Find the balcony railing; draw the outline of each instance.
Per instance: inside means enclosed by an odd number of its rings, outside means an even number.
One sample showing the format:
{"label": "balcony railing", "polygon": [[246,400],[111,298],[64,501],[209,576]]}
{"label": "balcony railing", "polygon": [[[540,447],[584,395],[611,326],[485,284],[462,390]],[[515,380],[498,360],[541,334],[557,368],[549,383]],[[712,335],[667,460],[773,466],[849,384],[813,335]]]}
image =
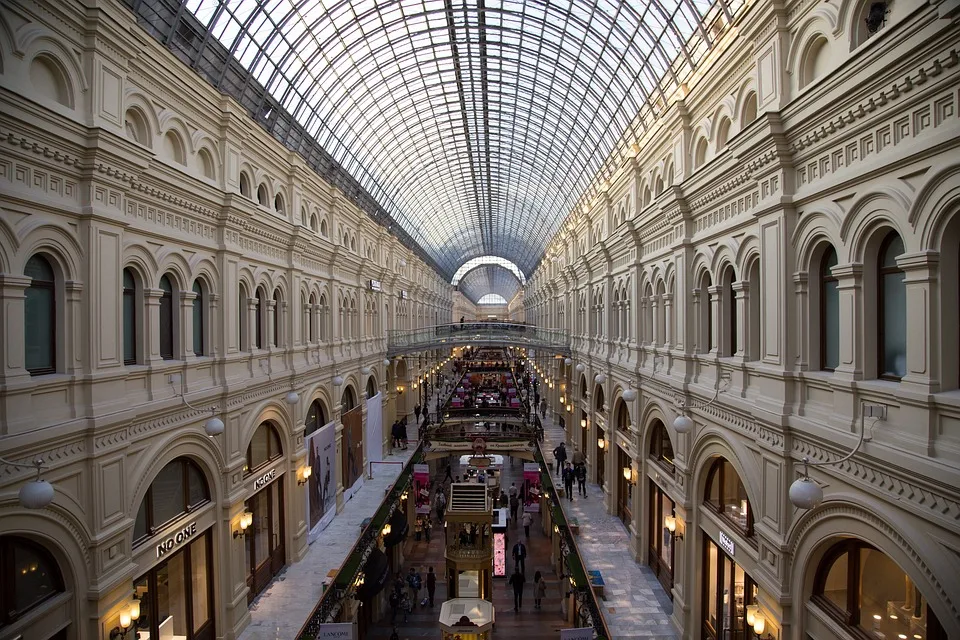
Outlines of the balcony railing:
{"label": "balcony railing", "polygon": [[406,352],[448,347],[475,345],[517,346],[545,350],[566,355],[570,352],[569,336],[566,331],[555,329],[548,329],[526,324],[499,322],[470,322],[439,325],[410,330],[390,330],[387,335],[387,349],[389,356]]}

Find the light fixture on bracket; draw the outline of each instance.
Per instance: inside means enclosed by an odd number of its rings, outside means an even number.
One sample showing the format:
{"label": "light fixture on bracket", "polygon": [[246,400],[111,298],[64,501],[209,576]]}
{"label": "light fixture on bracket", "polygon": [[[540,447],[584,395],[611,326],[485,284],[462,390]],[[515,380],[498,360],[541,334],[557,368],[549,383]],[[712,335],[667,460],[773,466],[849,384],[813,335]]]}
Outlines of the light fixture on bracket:
{"label": "light fixture on bracket", "polygon": [[627,402],[632,402],[638,397],[638,393],[635,388],[633,381],[630,381],[628,388],[623,391],[622,396],[623,400]]}
{"label": "light fixture on bracket", "polygon": [[717,401],[720,394],[728,390],[730,383],[730,375],[722,372],[714,397],[709,401],[702,404],[688,405],[682,401],[676,403],[676,408],[679,413],[673,422],[673,426],[677,433],[682,434],[688,433],[693,429],[694,423],[692,419],[685,413],[690,410],[700,410],[708,407]]}
{"label": "light fixture on bracket", "polygon": [[[204,430],[207,436],[212,437],[222,434],[225,426],[223,422],[217,415],[218,407],[213,405],[209,410],[212,416],[207,419],[204,425]],[[180,384],[180,392],[174,391],[175,396],[180,398],[184,405],[195,411],[205,411],[190,404],[186,399],[183,379],[181,373],[170,374],[169,383],[172,385]]]}
{"label": "light fixture on bracket", "polygon": [[361,374],[365,376],[366,376],[370,375],[371,371],[370,367],[365,366],[360,369]]}
{"label": "light fixture on bracket", "polygon": [[299,403],[300,397],[298,393],[294,391],[290,391],[285,397],[285,402],[291,406],[295,406]]}
{"label": "light fixture on bracket", "polygon": [[679,540],[683,540],[684,536],[682,531],[677,531],[677,527],[678,519],[673,515],[668,515],[664,517],[664,526],[668,531],[672,538]]}
{"label": "light fixture on bracket", "polygon": [[24,464],[12,462],[0,457],[0,463],[19,468],[35,468],[37,472],[36,479],[25,483],[21,487],[18,494],[19,503],[23,507],[29,509],[41,509],[46,507],[52,502],[55,493],[53,485],[40,477],[42,472],[46,465],[42,459],[35,459],[32,464]]}
{"label": "light fixture on bracket", "polygon": [[860,400],[860,432],[857,444],[849,453],[838,459],[821,462],[812,462],[805,456],[802,460],[804,466],[803,475],[792,483],[789,489],[789,497],[794,506],[801,509],[814,509],[823,502],[823,491],[819,484],[810,478],[808,471],[808,466],[823,466],[841,463],[849,459],[858,452],[864,441],[870,440],[865,433],[865,418],[869,417],[881,420],[885,418],[886,406],[878,404],[869,404]]}
{"label": "light fixture on bracket", "polygon": [[338,387],[342,386],[344,382],[344,377],[338,374],[335,369],[335,374],[333,378],[332,377],[332,382],[333,386]]}
{"label": "light fixture on bracket", "polygon": [[585,365],[581,363],[580,363],[576,365],[575,370],[579,373],[583,373],[585,370]]}
{"label": "light fixture on bracket", "polygon": [[235,539],[242,536],[244,537],[249,534],[250,530],[249,529],[253,522],[253,513],[246,509],[240,516],[237,524],[237,528],[233,532],[233,536]]}
{"label": "light fixture on bracket", "polygon": [[564,361],[565,366],[569,366],[572,364],[573,360],[570,358],[565,358]]}
{"label": "light fixture on bracket", "polygon": [[386,359],[383,359],[382,363],[384,367],[389,367],[389,366],[391,362],[389,358],[384,358]]}
{"label": "light fixture on bracket", "polygon": [[606,381],[606,376],[602,372],[597,374],[596,375],[594,379],[595,383],[599,385],[603,385]]}
{"label": "light fixture on bracket", "polygon": [[139,618],[141,613],[140,601],[135,596],[133,601],[128,609],[122,611],[119,616],[119,625],[111,630],[109,636],[110,640],[125,640],[128,632],[134,624]]}

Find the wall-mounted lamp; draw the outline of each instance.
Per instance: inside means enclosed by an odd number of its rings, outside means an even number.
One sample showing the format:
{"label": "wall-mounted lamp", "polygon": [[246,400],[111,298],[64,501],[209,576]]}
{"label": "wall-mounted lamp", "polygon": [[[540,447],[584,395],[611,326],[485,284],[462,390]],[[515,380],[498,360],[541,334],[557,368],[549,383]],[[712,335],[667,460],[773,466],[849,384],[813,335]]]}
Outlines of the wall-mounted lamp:
{"label": "wall-mounted lamp", "polygon": [[335,376],[332,378],[332,382],[333,386],[338,387],[343,385],[344,379],[342,376],[335,372]]}
{"label": "wall-mounted lamp", "polygon": [[559,534],[559,529],[558,525],[555,524],[554,527],[554,533]]}
{"label": "wall-mounted lamp", "polygon": [[580,426],[584,429],[588,428],[587,427],[587,421],[585,418],[580,420]]}
{"label": "wall-mounted lamp", "polygon": [[605,439],[601,437],[602,438],[598,438],[597,444],[598,448],[602,451],[605,447]]}
{"label": "wall-mounted lamp", "polygon": [[312,474],[312,468],[309,466],[303,466],[299,472],[298,485],[303,485],[307,483]]}
{"label": "wall-mounted lamp", "polygon": [[565,396],[561,395],[560,398],[560,402],[561,404],[565,404]]}
{"label": "wall-mounted lamp", "polygon": [[596,374],[596,375],[594,379],[596,384],[598,385],[602,385],[606,382],[606,378],[605,374],[601,373]]}
{"label": "wall-mounted lamp", "polygon": [[390,523],[386,523],[383,527],[382,532],[382,536],[387,536],[391,534],[392,528]]}
{"label": "wall-mounted lamp", "polygon": [[623,391],[622,396],[623,400],[627,402],[632,402],[638,397],[638,393],[634,387],[631,380],[627,389]]}
{"label": "wall-mounted lamp", "polygon": [[131,604],[119,614],[119,625],[111,630],[109,636],[111,640],[122,639],[126,638],[127,633],[133,624],[140,616],[140,601],[135,598]]}
{"label": "wall-mounted lamp", "polygon": [[674,539],[682,540],[684,536],[682,531],[677,531],[677,520],[675,516],[671,515],[664,516],[664,526],[669,532]]}
{"label": "wall-mounted lamp", "polygon": [[404,391],[403,387],[400,385],[399,384],[396,388],[397,393],[401,396]]}
{"label": "wall-mounted lamp", "polygon": [[573,362],[571,358],[565,358],[564,361],[565,366],[570,366],[572,363]]}
{"label": "wall-mounted lamp", "polygon": [[[218,408],[214,406],[209,409],[211,413],[211,417],[207,419],[204,425],[205,432],[209,437],[213,437],[224,432],[224,423],[217,415]],[[181,374],[176,373],[169,375],[169,383],[174,386],[175,390],[174,395],[180,398],[184,405],[193,410],[198,411],[202,411],[192,405],[185,399],[185,385]],[[178,384],[180,388],[179,394],[176,390]]]}
{"label": "wall-mounted lamp", "polygon": [[751,627],[758,638],[772,639],[774,637],[772,633],[763,636],[766,626],[766,618],[760,610],[759,605],[749,605],[746,609],[746,618],[747,624]]}
{"label": "wall-mounted lamp", "polygon": [[581,363],[576,365],[575,370],[579,373],[583,373],[585,370],[585,365]]}
{"label": "wall-mounted lamp", "polygon": [[19,490],[19,502],[21,506],[30,509],[40,509],[49,505],[53,500],[55,491],[52,484],[44,480],[40,477],[45,465],[44,461],[40,459],[36,459],[32,465],[27,465],[11,462],[0,457],[0,463],[6,464],[18,468],[36,468],[37,474],[35,480],[24,483]]}
{"label": "wall-mounted lamp", "polygon": [[688,406],[685,402],[680,402],[676,403],[676,407],[679,413],[673,422],[674,429],[680,434],[684,434],[690,432],[694,426],[694,421],[685,413],[691,409],[704,409],[716,402],[720,394],[724,392],[729,388],[731,381],[730,375],[723,371],[718,381],[718,385],[714,397],[706,403],[697,404]]}
{"label": "wall-mounted lamp", "polygon": [[636,480],[636,475],[632,468],[628,466],[623,468],[623,475],[626,481],[632,484],[636,484],[637,478]]}
{"label": "wall-mounted lamp", "polygon": [[246,509],[240,517],[237,526],[238,528],[233,531],[233,537],[236,538],[247,535],[249,527],[253,524],[253,513]]}
{"label": "wall-mounted lamp", "polygon": [[390,360],[385,358],[382,362],[382,363],[384,367],[388,367],[390,364]]}

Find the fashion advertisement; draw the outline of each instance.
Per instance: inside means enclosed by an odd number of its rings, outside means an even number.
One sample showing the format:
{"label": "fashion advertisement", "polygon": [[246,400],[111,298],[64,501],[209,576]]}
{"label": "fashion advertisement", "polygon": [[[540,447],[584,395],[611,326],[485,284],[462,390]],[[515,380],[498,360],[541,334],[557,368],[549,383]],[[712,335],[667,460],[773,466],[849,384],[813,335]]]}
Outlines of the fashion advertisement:
{"label": "fashion advertisement", "polygon": [[335,423],[330,422],[307,437],[305,442],[308,453],[308,461],[311,471],[306,494],[309,523],[308,541],[312,542],[334,517],[336,500],[336,476]]}
{"label": "fashion advertisement", "polygon": [[522,490],[523,508],[524,512],[540,512],[541,481],[540,472],[540,465],[537,463],[524,463],[524,482]]}
{"label": "fashion advertisement", "polygon": [[378,461],[382,461],[383,457],[383,436],[382,413],[382,394],[378,392],[375,396],[366,400],[367,412],[366,420],[367,422],[365,437],[367,450],[366,450],[368,462]]}
{"label": "fashion advertisement", "polygon": [[413,475],[416,510],[416,514],[429,514],[431,509],[430,496],[430,485],[429,466],[426,464],[415,464]]}
{"label": "fashion advertisement", "polygon": [[362,485],[364,458],[363,439],[362,408],[358,406],[342,415],[343,428],[342,435],[342,467],[344,490],[344,500],[351,498],[354,492]]}

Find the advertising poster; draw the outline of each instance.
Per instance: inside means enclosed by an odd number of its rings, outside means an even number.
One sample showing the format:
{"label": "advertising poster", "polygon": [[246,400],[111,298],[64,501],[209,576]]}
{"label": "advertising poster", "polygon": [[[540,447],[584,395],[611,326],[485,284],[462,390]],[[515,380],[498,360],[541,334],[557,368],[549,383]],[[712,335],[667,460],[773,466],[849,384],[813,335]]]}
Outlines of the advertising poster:
{"label": "advertising poster", "polygon": [[540,467],[538,463],[524,463],[524,480],[522,492],[523,496],[523,504],[525,512],[540,512],[541,483],[540,472]]}
{"label": "advertising poster", "polygon": [[312,542],[334,517],[336,500],[336,477],[335,423],[331,422],[306,437],[306,446],[308,453],[308,461],[311,471],[306,494],[309,523],[308,541]]}
{"label": "advertising poster", "polygon": [[506,534],[501,532],[494,532],[493,537],[494,563],[494,577],[506,577]]}
{"label": "advertising poster", "polygon": [[363,437],[362,408],[358,406],[342,415],[343,428],[342,435],[342,469],[344,489],[344,500],[349,499],[362,483],[363,475]]}
{"label": "advertising poster", "polygon": [[383,457],[383,436],[382,413],[382,395],[378,392],[373,398],[367,399],[366,403],[367,407],[367,427],[364,437],[366,441],[368,462],[375,461],[382,461]]}
{"label": "advertising poster", "polygon": [[415,464],[413,474],[414,489],[416,509],[416,514],[429,514],[431,509],[430,498],[430,483],[429,466],[426,464]]}

